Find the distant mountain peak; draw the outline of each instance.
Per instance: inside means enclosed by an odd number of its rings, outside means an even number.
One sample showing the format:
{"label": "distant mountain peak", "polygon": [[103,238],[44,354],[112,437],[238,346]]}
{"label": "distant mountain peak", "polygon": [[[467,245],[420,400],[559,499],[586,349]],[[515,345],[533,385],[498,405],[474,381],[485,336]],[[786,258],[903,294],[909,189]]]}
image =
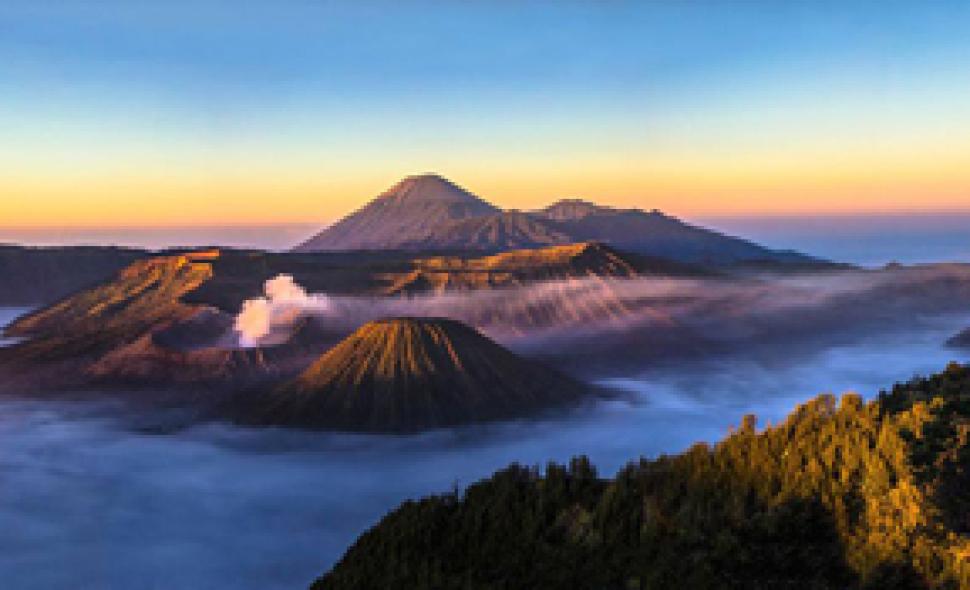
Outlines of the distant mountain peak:
{"label": "distant mountain peak", "polygon": [[797,253],[773,251],[753,243],[689,224],[659,211],[609,207],[578,198],[562,199],[543,209],[529,212],[499,209],[435,172],[406,177],[362,208],[298,246],[297,251],[363,250],[486,251],[495,252],[595,241],[623,250],[687,263],[730,263],[756,261],[815,263],[819,261]]}
{"label": "distant mountain peak", "polygon": [[363,207],[322,231],[297,247],[297,251],[341,250],[375,250],[399,248],[411,242],[424,239],[440,227],[472,218],[497,214],[500,210],[462,187],[434,172],[404,178]]}
{"label": "distant mountain peak", "polygon": [[396,200],[402,202],[472,202],[479,203],[483,201],[466,189],[436,173],[426,173],[406,177],[381,194],[378,198],[386,200]]}

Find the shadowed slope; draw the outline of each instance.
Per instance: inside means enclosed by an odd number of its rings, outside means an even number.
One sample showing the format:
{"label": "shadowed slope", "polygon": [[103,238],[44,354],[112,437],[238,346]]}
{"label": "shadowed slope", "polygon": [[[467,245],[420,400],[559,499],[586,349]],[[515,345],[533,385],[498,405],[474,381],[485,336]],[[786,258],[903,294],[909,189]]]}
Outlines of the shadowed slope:
{"label": "shadowed slope", "polygon": [[375,321],[367,324],[325,354],[293,381],[258,399],[244,414],[244,422],[367,431],[408,431],[526,415],[577,400],[583,394],[581,385],[549,369],[522,359],[465,325],[453,320],[401,318]]}

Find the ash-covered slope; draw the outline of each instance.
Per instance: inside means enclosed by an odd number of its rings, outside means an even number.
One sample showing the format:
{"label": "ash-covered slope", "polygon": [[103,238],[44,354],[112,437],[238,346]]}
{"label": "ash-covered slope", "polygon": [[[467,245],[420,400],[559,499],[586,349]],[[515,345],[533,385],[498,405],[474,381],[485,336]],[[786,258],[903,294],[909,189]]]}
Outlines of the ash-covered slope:
{"label": "ash-covered slope", "polygon": [[406,178],[359,210],[326,229],[297,247],[296,251],[353,250],[379,250],[400,248],[412,243],[423,241],[437,229],[451,222],[499,213],[498,209],[464,189],[438,175],[426,174]]}
{"label": "ash-covered slope", "polygon": [[577,401],[583,395],[583,386],[552,370],[519,357],[462,323],[446,319],[399,318],[375,321],[365,325],[321,357],[296,379],[267,394],[246,401],[239,415],[244,422],[264,424],[379,432],[403,432],[528,415],[549,408]]}

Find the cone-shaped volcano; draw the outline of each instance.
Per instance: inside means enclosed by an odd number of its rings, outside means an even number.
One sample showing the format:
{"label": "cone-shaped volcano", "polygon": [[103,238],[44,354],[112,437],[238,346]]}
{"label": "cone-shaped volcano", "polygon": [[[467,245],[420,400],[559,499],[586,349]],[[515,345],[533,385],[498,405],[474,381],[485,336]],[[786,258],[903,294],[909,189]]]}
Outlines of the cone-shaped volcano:
{"label": "cone-shaped volcano", "polygon": [[440,227],[456,221],[499,213],[498,209],[466,190],[438,175],[426,174],[405,178],[362,208],[329,227],[296,248],[297,251],[356,250],[379,250],[401,248],[408,244],[427,239],[430,233]]}
{"label": "cone-shaped volcano", "polygon": [[260,398],[246,419],[257,423],[367,431],[401,432],[527,415],[576,400],[584,393],[582,385],[546,367],[526,360],[507,350],[468,326],[454,320],[401,318],[375,321],[365,325],[321,357],[295,380]]}

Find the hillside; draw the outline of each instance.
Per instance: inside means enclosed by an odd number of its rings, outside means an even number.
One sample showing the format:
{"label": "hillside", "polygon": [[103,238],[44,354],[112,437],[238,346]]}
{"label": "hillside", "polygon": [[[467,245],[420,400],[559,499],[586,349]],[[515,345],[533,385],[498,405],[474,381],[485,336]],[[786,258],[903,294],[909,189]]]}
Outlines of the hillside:
{"label": "hillside", "polygon": [[586,242],[542,248],[514,250],[492,255],[476,257],[436,256],[413,260],[413,271],[393,276],[393,282],[382,291],[386,294],[437,292],[518,286],[539,281],[556,281],[594,277],[605,278],[631,278],[639,276],[655,275],[687,277],[711,274],[700,268],[663,259],[649,258],[618,251],[601,243]]}
{"label": "hillside", "polygon": [[[7,328],[6,334],[26,338],[23,342],[0,350],[0,371],[8,384],[23,390],[35,389],[56,390],[66,387],[87,385],[94,381],[102,383],[128,384],[140,379],[157,386],[170,380],[214,379],[232,367],[251,369],[259,361],[218,347],[216,342],[232,319],[206,306],[185,303],[182,298],[213,277],[212,263],[221,255],[217,250],[148,257],[133,263],[110,280],[19,319]],[[160,345],[166,332],[176,331],[183,326],[193,326],[196,342],[189,348]]]}
{"label": "hillside", "polygon": [[649,212],[633,209],[615,209],[576,199],[559,201],[542,210],[532,212],[502,211],[436,174],[406,178],[370,203],[295,248],[299,252],[318,251],[374,250],[471,251],[499,252],[515,249],[547,247],[579,242],[598,241],[627,251],[689,263],[722,264],[765,262],[784,264],[812,264],[825,262],[794,252],[770,250],[748,241],[691,225],[656,211]]}
{"label": "hillside", "polygon": [[869,404],[849,393],[838,402],[828,394],[802,405],[782,423],[757,432],[754,417],[746,417],[737,431],[712,447],[700,443],[681,455],[632,462],[611,479],[602,479],[585,458],[574,459],[568,467],[551,464],[543,471],[514,465],[459,493],[406,502],[358,540],[332,570],[313,585],[314,590],[393,587],[424,588],[869,588],[970,588],[970,499],[969,490],[970,369],[953,364],[940,375],[897,385]]}
{"label": "hillside", "polygon": [[323,355],[296,379],[265,395],[246,401],[246,406],[240,414],[244,422],[360,431],[401,432],[529,415],[542,410],[575,402],[582,395],[582,386],[551,370],[518,357],[464,324],[448,319],[399,318],[369,322]]}
{"label": "hillside", "polygon": [[116,344],[118,339],[133,340],[149,329],[160,324],[189,319],[196,311],[184,302],[180,298],[212,277],[212,261],[218,258],[219,251],[203,251],[150,258],[132,263],[111,280],[66,298],[55,304],[22,317],[7,328],[6,334],[33,339],[16,348],[41,352],[44,348],[60,355],[97,351],[102,347]]}

